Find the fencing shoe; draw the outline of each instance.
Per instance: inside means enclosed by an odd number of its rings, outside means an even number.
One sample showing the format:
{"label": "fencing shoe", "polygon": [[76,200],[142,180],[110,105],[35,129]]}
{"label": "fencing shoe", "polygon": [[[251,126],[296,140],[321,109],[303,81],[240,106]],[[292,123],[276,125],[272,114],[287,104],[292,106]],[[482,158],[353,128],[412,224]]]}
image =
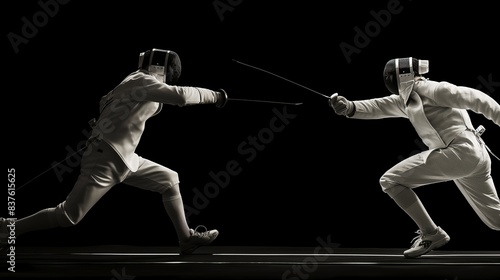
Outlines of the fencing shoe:
{"label": "fencing shoe", "polygon": [[[187,239],[179,242],[180,248],[180,255],[188,255],[193,253],[199,247],[208,245],[214,241],[217,237],[219,233],[217,230],[207,230],[206,226],[198,225],[194,230],[190,229],[191,236]],[[201,232],[197,229],[202,226],[205,230]]]}
{"label": "fencing shoe", "polygon": [[434,234],[425,234],[420,230],[416,231],[419,235],[412,240],[413,244],[409,249],[404,251],[405,258],[416,258],[444,245],[451,239],[446,232],[439,227]]}

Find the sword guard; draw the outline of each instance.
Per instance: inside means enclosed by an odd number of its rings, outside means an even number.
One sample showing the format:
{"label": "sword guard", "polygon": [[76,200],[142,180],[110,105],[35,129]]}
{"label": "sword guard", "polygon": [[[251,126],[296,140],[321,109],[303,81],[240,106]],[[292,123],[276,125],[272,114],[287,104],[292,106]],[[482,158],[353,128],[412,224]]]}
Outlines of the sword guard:
{"label": "sword guard", "polygon": [[228,100],[228,96],[225,90],[221,88],[218,92],[218,99],[216,103],[216,107],[221,108],[222,108],[226,105]]}

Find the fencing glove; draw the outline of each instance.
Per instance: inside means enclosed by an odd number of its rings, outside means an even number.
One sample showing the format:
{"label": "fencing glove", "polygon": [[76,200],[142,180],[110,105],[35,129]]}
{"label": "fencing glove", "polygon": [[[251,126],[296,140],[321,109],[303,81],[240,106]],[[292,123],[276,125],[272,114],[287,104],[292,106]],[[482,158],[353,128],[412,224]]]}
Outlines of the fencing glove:
{"label": "fencing glove", "polygon": [[338,93],[335,93],[330,96],[329,102],[329,106],[333,108],[333,109],[337,115],[349,116],[349,117],[353,115],[354,111],[354,106],[353,102],[348,100],[344,97],[343,96],[339,96]]}

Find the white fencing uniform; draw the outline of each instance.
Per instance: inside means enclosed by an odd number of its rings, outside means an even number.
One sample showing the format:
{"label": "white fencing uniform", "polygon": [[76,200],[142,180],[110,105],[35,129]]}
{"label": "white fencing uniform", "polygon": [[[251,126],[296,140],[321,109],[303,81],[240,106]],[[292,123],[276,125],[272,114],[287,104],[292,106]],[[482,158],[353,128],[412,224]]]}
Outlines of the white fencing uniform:
{"label": "white fencing uniform", "polygon": [[[95,123],[89,143],[81,162],[81,172],[76,183],[64,202],[55,207],[59,226],[69,226],[78,223],[98,200],[116,184],[123,183],[147,190],[164,193],[170,188],[179,184],[178,174],[173,170],[141,157],[135,153],[145,127],[145,122],[151,117],[159,113],[163,104],[182,106],[198,104],[214,104],[217,100],[218,93],[209,89],[194,87],[173,86],[160,82],[143,70],[138,70],[126,77],[117,87],[101,98],[100,107],[101,114]],[[172,197],[163,199],[176,199]],[[179,195],[177,191],[173,193]]]}
{"label": "white fencing uniform", "polygon": [[467,110],[480,114],[500,126],[500,106],[496,101],[486,94],[478,90],[467,87],[456,86],[447,82],[436,82],[421,78],[415,82],[412,92],[405,97],[395,94],[384,97],[358,101],[353,101],[356,111],[349,117],[357,119],[378,119],[396,117],[408,118],[414,127],[419,136],[429,149],[406,159],[397,164],[386,172],[380,179],[381,188],[393,197],[406,188],[413,188],[434,183],[453,180],[466,199],[483,222],[489,227],[495,230],[500,230],[500,201],[491,176],[491,160],[485,145],[481,138],[476,135]]}

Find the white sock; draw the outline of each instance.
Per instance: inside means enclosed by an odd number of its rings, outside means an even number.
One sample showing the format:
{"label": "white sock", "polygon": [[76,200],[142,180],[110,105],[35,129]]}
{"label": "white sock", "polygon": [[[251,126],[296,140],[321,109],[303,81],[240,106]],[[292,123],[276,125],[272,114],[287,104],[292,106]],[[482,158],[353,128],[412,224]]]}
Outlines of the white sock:
{"label": "white sock", "polygon": [[162,198],[164,207],[174,226],[179,240],[183,241],[190,237],[190,229],[188,225],[186,220],[184,207],[182,198],[179,192],[178,187],[173,187],[163,193]]}
{"label": "white sock", "polygon": [[431,218],[423,205],[419,199],[416,202],[407,208],[403,209],[414,221],[418,226],[421,231],[425,234],[432,234],[436,232],[437,228],[436,224],[435,224]]}
{"label": "white sock", "polygon": [[428,213],[420,200],[413,190],[405,187],[402,191],[397,194],[396,196],[392,197],[397,204],[410,216],[424,234],[432,233],[436,231],[437,227]]}

